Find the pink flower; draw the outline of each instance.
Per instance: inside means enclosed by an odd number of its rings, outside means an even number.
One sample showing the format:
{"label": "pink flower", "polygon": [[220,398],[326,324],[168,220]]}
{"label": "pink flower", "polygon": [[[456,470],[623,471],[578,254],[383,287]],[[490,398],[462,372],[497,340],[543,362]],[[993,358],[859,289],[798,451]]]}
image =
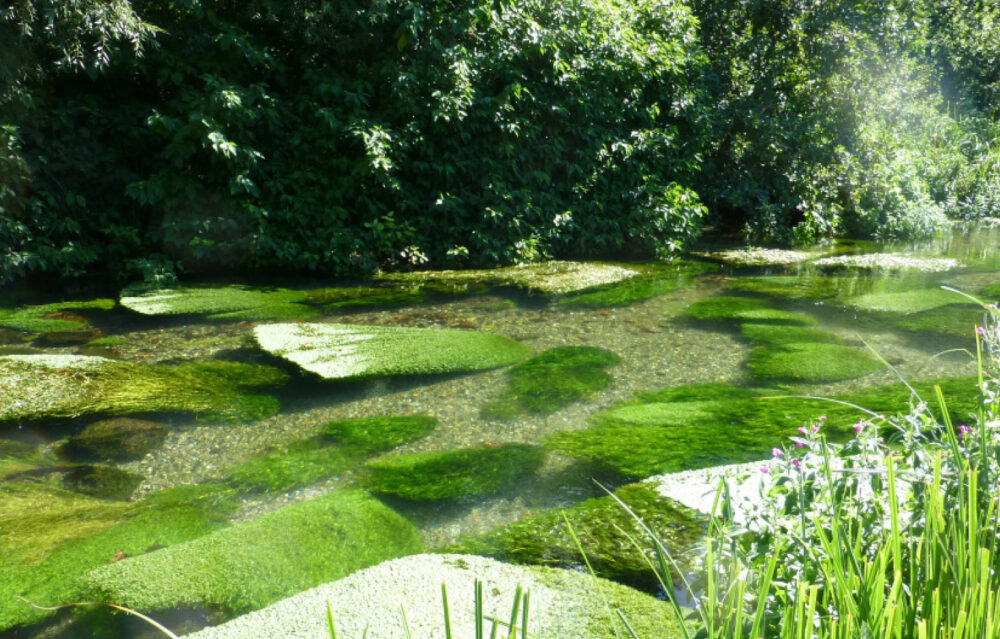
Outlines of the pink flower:
{"label": "pink flower", "polygon": [[977,325],[976,330],[977,335],[982,336],[984,333],[984,329],[982,326],[978,326]]}
{"label": "pink flower", "polygon": [[807,433],[806,429],[803,427],[799,427],[797,430],[798,434],[802,435],[806,435]]}
{"label": "pink flower", "polygon": [[798,459],[793,459],[791,463],[793,464],[791,465],[797,469],[801,469],[801,461]]}
{"label": "pink flower", "polygon": [[768,466],[764,466],[760,468],[760,472],[767,474],[771,471],[770,470]]}
{"label": "pink flower", "polygon": [[812,428],[812,432],[817,434],[820,429],[820,425],[813,425]]}
{"label": "pink flower", "polygon": [[973,432],[973,429],[962,423],[959,427],[958,439],[963,439],[967,435]]}
{"label": "pink flower", "polygon": [[859,422],[854,425],[854,430],[859,433],[863,430],[864,426],[863,422]]}
{"label": "pink flower", "polygon": [[827,419],[826,415],[822,415],[818,417],[818,420],[821,422],[826,420]]}
{"label": "pink flower", "polygon": [[805,444],[804,443],[800,441],[796,441],[795,443],[797,448],[801,448],[804,447]]}

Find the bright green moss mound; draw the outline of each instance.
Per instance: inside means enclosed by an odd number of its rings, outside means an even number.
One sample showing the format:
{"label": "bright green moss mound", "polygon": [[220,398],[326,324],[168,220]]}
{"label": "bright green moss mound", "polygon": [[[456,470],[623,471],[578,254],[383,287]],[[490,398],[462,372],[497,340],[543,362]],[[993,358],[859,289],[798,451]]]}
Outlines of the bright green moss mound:
{"label": "bright green moss mound", "polygon": [[356,447],[366,452],[379,452],[389,450],[403,444],[420,438],[432,432],[438,426],[438,420],[433,417],[421,415],[411,415],[407,416],[380,416],[348,419],[327,423],[321,431],[327,437],[342,444]]}
{"label": "bright green moss mound", "polygon": [[596,347],[562,347],[549,350],[507,370],[508,387],[499,400],[486,405],[483,410],[483,416],[500,418],[511,416],[522,411],[546,414],[553,412],[576,401],[590,396],[609,385],[611,379],[605,368],[620,363],[620,357],[610,352]]}
{"label": "bright green moss mound", "polygon": [[747,365],[751,374],[755,379],[763,381],[814,383],[823,383],[856,378],[882,370],[883,364],[862,350],[837,344],[821,343],[791,343],[782,345],[759,347],[751,351]]}
{"label": "bright green moss mound", "polygon": [[[849,405],[853,404],[886,416],[907,411],[911,402],[911,391],[901,384],[875,386],[862,392],[834,396],[840,403],[793,397],[781,397],[732,386],[728,399],[724,385],[701,385],[674,387],[640,394],[641,400],[623,403],[593,417],[594,426],[585,430],[560,432],[550,438],[546,445],[559,453],[588,460],[621,473],[638,477],[756,459],[767,456],[773,447],[786,444],[797,428],[825,414],[823,432],[833,441],[853,436],[853,425],[869,415]],[[913,383],[914,389],[937,411],[933,386],[940,385],[947,401],[949,410],[956,423],[966,422],[979,405],[975,378],[950,378],[941,380]]]}
{"label": "bright green moss mound", "polygon": [[742,336],[752,342],[768,344],[817,343],[843,344],[845,340],[830,332],[810,327],[777,325],[771,324],[745,323],[740,328]]}
{"label": "bright green moss mound", "polygon": [[[465,538],[446,551],[487,556],[506,562],[569,568],[586,571],[580,551],[564,520],[565,515],[578,539],[584,553],[598,576],[649,589],[655,589],[658,583],[648,564],[658,565],[647,531],[612,497],[606,496],[587,500],[569,508],[554,510],[508,526],[489,534]],[[631,484],[618,489],[615,493],[658,537],[682,569],[688,566],[682,554],[704,535],[704,523],[696,513],[660,495],[651,485]],[[643,550],[636,549],[629,537],[639,541]]]}
{"label": "bright green moss mound", "polygon": [[803,299],[814,300],[834,298],[850,290],[853,284],[857,282],[857,278],[844,278],[840,277],[800,274],[802,275],[785,275],[752,277],[735,279],[727,285],[728,290],[759,294],[784,299]]}
{"label": "bright green moss mound", "polygon": [[166,315],[199,314],[213,320],[253,320],[310,319],[320,315],[316,309],[306,305],[308,291],[269,287],[254,287],[242,285],[187,287],[152,291],[139,295],[130,295],[124,291],[120,300],[121,305],[143,315]]}
{"label": "bright green moss mound", "polygon": [[849,298],[844,302],[847,306],[851,306],[865,310],[898,313],[915,313],[953,304],[961,303],[966,299],[955,293],[939,288],[924,289],[894,292],[872,293]]}
{"label": "bright green moss mound", "polygon": [[124,415],[135,413],[190,412],[205,420],[254,420],[277,414],[279,401],[272,396],[244,392],[244,388],[285,382],[287,375],[272,367],[217,361],[195,362],[176,365],[131,363],[95,357],[63,355],[26,355],[0,357],[0,421],[33,420],[56,417],[76,417],[87,414]]}
{"label": "bright green moss mound", "polygon": [[255,334],[261,348],[328,379],[357,379],[393,375],[419,375],[482,370],[512,364],[530,355],[530,348],[498,335],[461,330],[433,329],[351,325],[347,324],[296,324],[269,324],[256,327]]}
{"label": "bright green moss mound", "polygon": [[718,265],[701,262],[682,262],[675,265],[664,267],[664,271],[649,277],[638,277],[604,285],[559,298],[558,304],[567,307],[599,308],[604,307],[618,307],[625,306],[671,292],[690,285],[696,275],[718,270]]}
{"label": "bright green moss mound", "polygon": [[283,492],[294,488],[313,484],[357,467],[372,454],[384,451],[426,435],[437,426],[437,420],[427,416],[413,416],[361,418],[332,422],[323,427],[321,435],[294,443],[269,453],[252,458],[229,469],[228,478],[230,485],[243,492]]}
{"label": "bright green moss mound", "polygon": [[413,500],[425,501],[457,498],[495,493],[536,470],[544,460],[544,450],[539,447],[521,444],[506,444],[501,446],[470,448],[394,456],[369,461],[363,466],[369,473],[361,480],[364,486],[375,493],[395,495]]}
{"label": "bright green moss mound", "polygon": [[79,317],[67,318],[71,311],[102,310],[111,310],[115,305],[115,301],[108,299],[98,299],[89,301],[65,302],[32,306],[26,306],[15,309],[0,309],[0,327],[13,329],[30,333],[43,333],[61,331],[75,331],[89,328],[88,324]]}
{"label": "bright green moss mound", "polygon": [[360,451],[327,445],[314,439],[309,439],[286,447],[271,453],[252,458],[229,469],[229,483],[237,489],[244,492],[282,492],[298,487],[309,485],[343,472],[358,464]]}
{"label": "bright green moss mound", "polygon": [[215,485],[190,486],[163,491],[133,504],[100,501],[32,483],[0,487],[0,548],[4,553],[4,578],[0,580],[0,631],[39,621],[55,613],[35,609],[14,598],[17,594],[43,606],[54,606],[87,598],[80,582],[84,574],[122,556],[138,556],[155,549],[195,539],[227,525],[227,518],[239,508],[229,489]]}
{"label": "bright green moss mound", "polygon": [[952,304],[905,316],[895,320],[894,325],[903,330],[916,332],[929,333],[962,339],[971,344],[975,337],[975,326],[983,325],[986,313],[982,308],[964,304]]}
{"label": "bright green moss mound", "polygon": [[98,568],[86,576],[89,593],[98,600],[112,602],[145,612],[182,607],[218,607],[234,615],[257,609],[311,587],[341,578],[353,572],[391,558],[420,552],[421,544],[416,529],[402,517],[363,492],[343,489],[313,500],[290,505],[252,521],[217,531],[205,537]]}
{"label": "bright green moss mound", "polygon": [[816,320],[809,316],[780,310],[771,307],[765,300],[745,297],[716,297],[698,301],[692,304],[684,311],[687,315],[699,320],[720,321],[734,321],[765,322],[781,324],[791,324],[806,325],[815,324]]}

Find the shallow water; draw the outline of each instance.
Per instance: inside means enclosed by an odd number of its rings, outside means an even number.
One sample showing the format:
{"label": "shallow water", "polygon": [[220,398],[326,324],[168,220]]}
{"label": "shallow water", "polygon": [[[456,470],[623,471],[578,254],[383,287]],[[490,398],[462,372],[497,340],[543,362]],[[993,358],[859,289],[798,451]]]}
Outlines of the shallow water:
{"label": "shallow water", "polygon": [[[916,270],[824,270],[807,266],[730,266],[696,277],[690,286],[620,308],[568,309],[549,299],[500,288],[458,300],[382,310],[334,313],[321,320],[371,325],[472,329],[506,336],[527,345],[536,353],[560,346],[596,346],[619,355],[622,363],[609,369],[612,381],[607,388],[548,415],[524,413],[507,420],[482,418],[480,408],[500,397],[507,385],[504,369],[471,374],[341,383],[296,377],[289,387],[275,391],[283,405],[277,416],[249,423],[205,424],[179,414],[156,416],[172,428],[164,444],[140,460],[118,465],[146,477],[133,496],[135,500],[169,487],[224,479],[226,468],[278,445],[307,438],[331,420],[378,415],[430,414],[441,424],[428,436],[390,451],[387,456],[513,442],[542,443],[555,432],[587,428],[589,417],[641,391],[708,381],[752,385],[745,363],[752,346],[732,328],[693,320],[683,314],[691,303],[718,295],[749,295],[733,288],[755,277],[792,274],[800,285],[817,282],[828,289],[823,299],[780,297],[775,304],[782,309],[807,313],[818,320],[817,327],[835,333],[852,344],[868,343],[906,379],[931,379],[974,374],[975,366],[967,354],[957,352],[931,358],[943,350],[974,345],[970,326],[968,339],[930,332],[901,330],[887,313],[856,308],[850,300],[867,294],[931,289],[946,284],[969,292],[1000,283],[1000,228],[957,230],[933,241],[907,244],[842,243],[812,250],[814,254],[859,255],[884,251],[922,258],[953,258],[963,266],[938,272]],[[630,479],[570,458],[551,453],[540,470],[501,494],[426,505],[393,498],[385,502],[416,523],[426,548],[440,549],[466,535],[486,532],[538,513],[603,493],[593,479],[615,484]],[[91,321],[107,335],[122,338],[115,347],[48,347],[45,352],[82,352],[147,363],[214,357],[270,361],[254,349],[252,322],[218,323],[194,319],[148,318],[119,313],[103,320],[96,316]],[[285,493],[244,496],[233,522],[247,521],[292,502],[310,499],[353,483],[355,476],[348,472],[320,483]],[[0,428],[0,436],[26,441],[45,451],[86,419],[64,424],[30,423]],[[863,377],[834,383],[796,386],[795,392],[828,395],[896,381],[895,373],[884,370]],[[8,352],[31,350],[18,345],[1,347]],[[72,628],[58,636],[75,636]]]}

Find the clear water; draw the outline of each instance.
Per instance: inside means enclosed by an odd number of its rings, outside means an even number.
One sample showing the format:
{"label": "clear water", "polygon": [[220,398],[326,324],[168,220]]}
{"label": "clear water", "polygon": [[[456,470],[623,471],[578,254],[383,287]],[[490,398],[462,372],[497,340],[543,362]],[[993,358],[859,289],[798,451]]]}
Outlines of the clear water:
{"label": "clear water", "polygon": [[[691,286],[625,307],[598,309],[567,309],[541,297],[524,298],[510,291],[496,291],[451,302],[335,315],[336,321],[362,324],[471,329],[506,335],[531,347],[536,353],[558,346],[596,346],[619,354],[623,363],[611,369],[612,383],[607,389],[548,415],[522,414],[506,421],[481,418],[480,407],[500,396],[506,384],[502,369],[476,374],[349,383],[298,382],[278,392],[283,408],[275,417],[251,423],[212,426],[179,415],[163,416],[173,429],[164,446],[139,461],[120,465],[146,477],[135,498],[172,486],[218,480],[225,468],[276,445],[312,436],[321,425],[338,418],[427,413],[438,418],[441,425],[429,436],[394,450],[389,455],[511,442],[542,442],[555,431],[587,428],[590,416],[643,390],[703,382],[749,383],[745,363],[750,347],[735,331],[692,321],[682,313],[689,304],[727,291],[737,281],[764,275],[793,275],[802,282],[818,277],[836,290],[837,296],[821,301],[787,298],[780,301],[782,308],[807,311],[819,320],[819,326],[853,341],[864,339],[909,380],[973,374],[975,368],[967,355],[957,352],[930,359],[943,350],[972,345],[971,329],[967,340],[893,328],[882,314],[856,310],[847,299],[868,293],[930,289],[944,284],[971,291],[1000,282],[1000,228],[959,229],[933,241],[905,244],[846,243],[818,250],[847,255],[882,251],[932,258],[953,258],[965,266],[940,272],[904,271],[840,271],[833,273],[805,267],[723,267],[720,271],[698,277]],[[485,532],[549,509],[573,503],[600,492],[593,480],[625,481],[570,458],[551,455],[539,473],[500,495],[425,506],[393,499],[388,503],[417,524],[427,549],[443,548],[463,535]],[[125,340],[112,350],[50,347],[49,351],[98,353],[139,362],[173,361],[209,356],[246,357],[252,324],[118,319],[100,328]],[[348,474],[306,488],[245,498],[235,521],[245,521],[294,501],[309,499],[353,482]],[[65,434],[65,429],[34,424],[0,431],[0,435],[46,447]],[[891,372],[884,371],[858,379],[802,389],[817,394],[832,394],[896,380]],[[7,353],[22,348],[6,346]]]}

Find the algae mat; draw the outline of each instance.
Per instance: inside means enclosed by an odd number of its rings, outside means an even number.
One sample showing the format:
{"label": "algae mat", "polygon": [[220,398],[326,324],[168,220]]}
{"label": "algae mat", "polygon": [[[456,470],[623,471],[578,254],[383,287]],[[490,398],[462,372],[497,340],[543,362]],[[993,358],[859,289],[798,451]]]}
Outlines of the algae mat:
{"label": "algae mat", "polygon": [[306,323],[284,323],[258,326],[255,330],[256,339],[264,350],[288,360],[327,379],[352,379],[396,375],[416,375],[483,370],[516,363],[532,353],[527,347],[499,335],[459,330]]}

